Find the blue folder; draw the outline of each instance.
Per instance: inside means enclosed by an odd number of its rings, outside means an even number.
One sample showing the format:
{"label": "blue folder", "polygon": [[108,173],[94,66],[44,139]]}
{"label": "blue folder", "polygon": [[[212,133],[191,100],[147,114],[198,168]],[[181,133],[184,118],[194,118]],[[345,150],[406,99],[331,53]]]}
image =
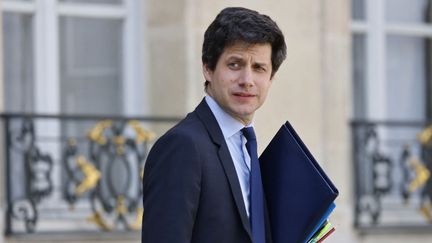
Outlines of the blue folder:
{"label": "blue folder", "polygon": [[322,220],[328,217],[329,211],[334,206],[333,202],[338,195],[338,191],[319,165],[290,124],[287,121],[280,129],[260,156],[260,161],[263,184],[269,215],[272,237],[274,243],[299,243],[306,242],[313,233],[314,230],[321,225]]}

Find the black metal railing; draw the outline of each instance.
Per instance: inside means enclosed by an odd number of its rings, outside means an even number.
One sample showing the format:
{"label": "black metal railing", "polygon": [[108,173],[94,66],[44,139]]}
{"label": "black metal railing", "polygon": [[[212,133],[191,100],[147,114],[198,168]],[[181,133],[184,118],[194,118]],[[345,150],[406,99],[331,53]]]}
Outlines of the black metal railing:
{"label": "black metal railing", "polygon": [[352,131],[352,140],[355,182],[355,226],[360,229],[368,230],[381,229],[426,229],[430,231],[432,227],[432,127],[430,122],[406,122],[388,121],[384,122],[362,121],[353,121],[351,125]]}
{"label": "black metal railing", "polygon": [[156,138],[180,120],[180,118],[146,117],[112,117],[28,114],[1,114],[4,127],[3,135],[5,139],[4,157],[6,164],[6,194],[7,201],[6,224],[6,234],[42,232],[108,231],[124,231],[139,230],[143,213],[142,204],[142,188],[141,183],[146,155]]}

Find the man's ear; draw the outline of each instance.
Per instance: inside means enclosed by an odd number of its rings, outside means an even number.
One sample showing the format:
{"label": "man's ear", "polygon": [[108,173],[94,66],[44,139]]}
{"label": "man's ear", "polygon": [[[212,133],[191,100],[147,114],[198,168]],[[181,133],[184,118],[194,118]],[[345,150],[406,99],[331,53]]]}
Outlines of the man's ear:
{"label": "man's ear", "polygon": [[209,81],[210,83],[212,80],[212,70],[209,69],[207,64],[203,64],[202,66],[203,70],[203,74],[205,78],[205,80]]}

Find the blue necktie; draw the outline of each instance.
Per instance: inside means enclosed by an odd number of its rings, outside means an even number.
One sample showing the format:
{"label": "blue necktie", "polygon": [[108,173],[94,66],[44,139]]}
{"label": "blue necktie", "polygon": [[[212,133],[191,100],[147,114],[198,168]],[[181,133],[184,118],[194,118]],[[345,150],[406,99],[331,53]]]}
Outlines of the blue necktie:
{"label": "blue necktie", "polygon": [[251,159],[250,186],[250,218],[253,241],[253,243],[265,243],[265,234],[264,215],[263,188],[262,184],[260,167],[258,158],[257,153],[257,143],[255,133],[252,127],[244,127],[242,131],[247,140],[246,147],[248,152]]}

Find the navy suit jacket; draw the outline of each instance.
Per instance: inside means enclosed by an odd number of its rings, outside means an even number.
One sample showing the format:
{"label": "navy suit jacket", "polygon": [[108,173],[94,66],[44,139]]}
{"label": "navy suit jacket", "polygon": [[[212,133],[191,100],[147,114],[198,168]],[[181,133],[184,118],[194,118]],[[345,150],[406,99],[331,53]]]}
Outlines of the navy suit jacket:
{"label": "navy suit jacket", "polygon": [[[143,194],[144,210],[142,230],[142,243],[251,243],[251,231],[239,182],[233,162],[221,130],[213,114],[204,99],[193,112],[162,136],[153,146],[148,156],[145,167],[143,182]],[[271,242],[269,233],[267,235],[267,243]],[[268,223],[266,231],[269,232]]]}

